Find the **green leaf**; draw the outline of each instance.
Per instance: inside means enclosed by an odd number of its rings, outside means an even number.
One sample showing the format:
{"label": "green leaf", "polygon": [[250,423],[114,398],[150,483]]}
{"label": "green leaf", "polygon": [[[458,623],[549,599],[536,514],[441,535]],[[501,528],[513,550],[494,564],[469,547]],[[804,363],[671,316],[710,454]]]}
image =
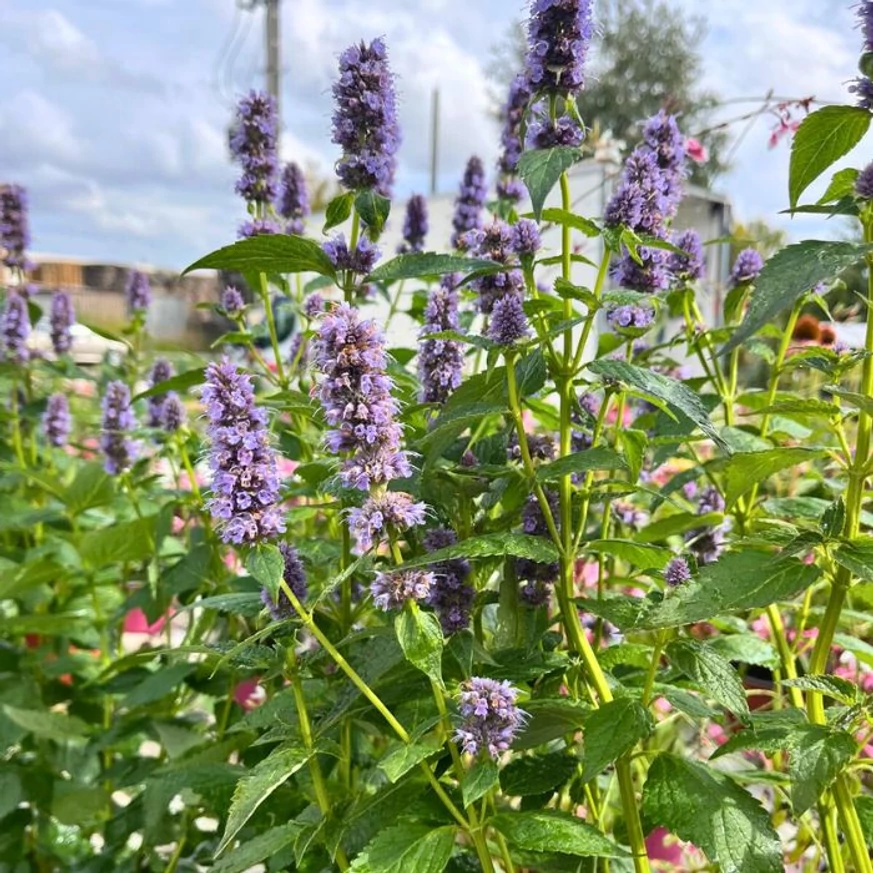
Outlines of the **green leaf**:
{"label": "green leaf", "polygon": [[642,569],[663,569],[673,556],[672,552],[668,549],[644,543],[627,540],[610,539],[612,540],[593,540],[587,544],[587,549],[597,554],[609,554]]}
{"label": "green leaf", "polygon": [[847,197],[854,197],[855,184],[859,173],[858,169],[850,168],[846,168],[836,172],[833,176],[830,183],[823,196],[819,199],[818,204],[823,204],[832,203]]}
{"label": "green leaf", "polygon": [[196,368],[176,375],[147,389],[133,397],[133,402],[147,398],[162,395],[172,391],[185,393],[191,388],[201,384],[205,378],[205,368]]}
{"label": "green leaf", "polygon": [[74,480],[62,495],[63,501],[72,515],[77,515],[89,509],[110,504],[115,496],[115,487],[112,478],[105,473],[102,463],[97,462],[90,462],[80,467]]}
{"label": "green leaf", "polygon": [[423,566],[459,557],[471,558],[494,557],[516,557],[527,558],[538,563],[552,563],[558,561],[558,555],[554,545],[543,537],[512,533],[496,533],[470,538],[416,558],[404,564],[404,568]]}
{"label": "green leaf", "polygon": [[822,516],[822,527],[825,537],[833,539],[839,537],[843,530],[846,516],[845,503],[842,497],[838,497],[827,509]]}
{"label": "green leaf", "polygon": [[813,584],[820,577],[820,570],[814,565],[807,565],[795,559],[784,559],[766,552],[747,550],[725,554],[717,562],[700,567],[697,578],[673,591],[646,615],[639,626],[651,629],[674,627],[706,620],[727,612],[761,608],[781,600],[786,600]]}
{"label": "green leaf", "polygon": [[391,783],[395,783],[411,769],[437,751],[441,747],[437,740],[433,740],[414,743],[398,743],[396,747],[390,750],[379,762],[378,766],[386,775]]}
{"label": "green leaf", "polygon": [[833,556],[837,563],[849,570],[854,576],[865,581],[873,582],[873,538],[867,537],[859,538],[841,545],[834,551]]}
{"label": "green leaf", "polygon": [[281,746],[272,752],[239,781],[234,792],[224,833],[216,853],[220,854],[224,851],[261,804],[284,782],[306,764],[312,754],[301,746]]}
{"label": "green leaf", "polygon": [[778,448],[765,451],[736,453],[730,458],[725,467],[725,498],[728,506],[732,506],[743,495],[760,483],[762,483],[775,473],[811,460],[827,456],[827,451],[798,447],[791,448]]}
{"label": "green leaf", "polygon": [[636,483],[639,479],[648,442],[648,438],[645,432],[631,428],[623,428],[618,431],[618,437],[627,459],[630,472],[630,483]]}
{"label": "green leaf", "polygon": [[159,669],[129,691],[122,701],[124,707],[131,708],[148,704],[161,699],[171,693],[177,693],[183,680],[195,670],[195,665],[186,663],[178,663]]}
{"label": "green leaf", "polygon": [[273,857],[292,843],[301,830],[301,824],[296,821],[292,821],[266,831],[245,841],[210,867],[210,873],[243,873],[256,865],[260,862]]}
{"label": "green leaf", "polygon": [[10,705],[3,705],[1,711],[9,719],[21,728],[41,739],[60,741],[82,738],[88,734],[88,725],[79,718],[61,713],[44,710],[21,709]]}
{"label": "green leaf", "polygon": [[873,848],[873,796],[866,796],[862,795],[854,798],[855,805],[859,816],[866,843],[869,847]]}
{"label": "green leaf", "polygon": [[474,763],[470,770],[465,773],[461,783],[461,787],[464,807],[468,807],[477,801],[493,788],[499,788],[500,783],[499,774],[496,762],[489,756],[480,756],[474,760]]}
{"label": "green leaf", "polygon": [[733,633],[717,635],[706,643],[710,648],[728,660],[773,668],[779,664],[779,656],[774,646],[754,633]]}
{"label": "green leaf", "polygon": [[317,242],[303,237],[284,234],[261,235],[241,240],[215,251],[195,262],[183,271],[183,275],[198,269],[230,270],[246,273],[265,273],[276,274],[312,272],[331,277],[336,277],[333,264]]}
{"label": "green leaf", "polygon": [[611,448],[603,447],[597,447],[571,454],[539,467],[536,473],[536,478],[543,482],[552,481],[569,474],[586,472],[596,470],[604,470],[627,469],[628,465],[625,459]]}
{"label": "green leaf", "polygon": [[105,788],[78,784],[59,780],[55,782],[51,805],[51,814],[65,825],[78,826],[86,826],[92,823],[96,824],[104,814],[111,794]]}
{"label": "green leaf", "polygon": [[557,147],[549,149],[525,151],[519,158],[517,172],[527,188],[530,195],[534,216],[539,221],[542,215],[543,207],[549,194],[563,172],[581,159],[581,152],[578,148],[564,147]]}
{"label": "green leaf", "polygon": [[722,349],[723,355],[744,343],[783,310],[791,306],[807,292],[820,282],[830,280],[865,257],[871,246],[853,243],[811,240],[787,246],[768,260],[755,283],[755,289],[743,321]]}
{"label": "green leaf", "polygon": [[615,359],[602,359],[590,363],[587,368],[598,375],[617,380],[634,387],[664,402],[672,411],[677,412],[695,424],[704,433],[721,446],[725,446],[724,441],[711,423],[706,408],[697,395],[681,382],[651,371]]}
{"label": "green leaf", "polygon": [[555,208],[549,208],[542,211],[541,218],[542,222],[551,222],[567,226],[580,231],[586,236],[591,237],[599,236],[601,231],[597,224],[590,220],[574,214],[563,209]]}
{"label": "green leaf", "polygon": [[526,812],[502,812],[492,817],[488,822],[504,835],[509,841],[520,849],[539,852],[555,852],[585,857],[607,857],[612,858],[627,857],[627,852],[607,838],[601,832],[570,813],[554,810],[542,810]]}
{"label": "green leaf", "polygon": [[671,662],[684,673],[710,697],[735,714],[745,718],[750,714],[741,678],[727,659],[709,646],[696,640],[680,639],[669,643],[666,653]]}
{"label": "green leaf", "polygon": [[399,824],[381,831],[368,845],[363,853],[356,858],[350,868],[351,873],[441,873],[448,863],[454,846],[456,829],[453,825],[435,828],[420,824]]}
{"label": "green leaf", "polygon": [[79,543],[78,549],[82,562],[94,569],[102,569],[113,563],[135,562],[147,559],[153,553],[157,516],[152,515],[129,522],[120,523],[86,532]]}
{"label": "green leaf", "polygon": [[711,527],[723,522],[725,516],[721,513],[706,513],[702,515],[686,512],[680,512],[658,519],[638,533],[638,540],[645,543],[662,541],[670,537],[693,529]]}
{"label": "green leaf", "polygon": [[590,708],[582,703],[565,698],[543,698],[531,700],[524,705],[529,717],[524,730],[513,743],[513,749],[518,750],[530,749],[579,730],[590,712]]}
{"label": "green leaf", "polygon": [[0,770],[0,820],[18,807],[19,803],[26,799],[19,774],[16,769],[5,769],[9,766],[4,764],[4,769]]}
{"label": "green leaf", "polygon": [[325,211],[325,223],[323,227],[324,234],[329,230],[345,222],[350,217],[352,208],[355,198],[354,192],[345,192],[334,197],[328,204]]}
{"label": "green leaf", "polygon": [[582,781],[587,782],[599,775],[606,767],[631,749],[642,739],[650,735],[655,727],[650,713],[637,701],[630,698],[618,698],[605,704],[596,710],[586,719],[583,730],[584,750],[584,766]]}
{"label": "green leaf", "polygon": [[871,116],[866,109],[842,105],[823,107],[809,114],[801,123],[793,138],[789,174],[789,197],[791,208],[795,207],[801,194],[829,167],[858,144],[869,128]]}
{"label": "green leaf", "polygon": [[852,706],[859,702],[860,696],[860,690],[856,684],[848,680],[839,677],[826,675],[809,675],[791,679],[783,679],[782,684],[789,687],[796,687],[806,691],[813,691],[828,696],[841,702],[848,706]]}
{"label": "green leaf", "polygon": [[543,794],[553,790],[564,784],[576,773],[579,763],[577,759],[566,754],[557,752],[535,757],[515,757],[500,773],[500,780],[503,793],[509,796],[527,796]]}
{"label": "green leaf", "polygon": [[390,212],[391,201],[370,188],[359,192],[354,202],[356,210],[368,228],[368,234],[373,241],[377,240],[384,227]]}
{"label": "green leaf", "polygon": [[432,276],[439,276],[456,272],[466,275],[475,272],[498,272],[506,267],[489,260],[474,259],[457,255],[430,253],[410,253],[399,255],[375,268],[365,281],[386,284],[400,280]]}
{"label": "green leaf", "polygon": [[770,822],[769,813],[746,791],[726,775],[707,766],[662,752],[652,762],[643,792],[643,813],[647,820],[664,827],[703,850],[709,859],[720,866],[721,873],[783,873],[782,851],[779,839]]}
{"label": "green leaf", "polygon": [[849,733],[823,725],[807,724],[798,726],[791,731],[788,739],[789,761],[789,772],[791,776],[791,799],[795,814],[800,815],[813,806],[824,792],[853,758],[857,751],[857,744]]}
{"label": "green leaf", "polygon": [[279,602],[280,583],[284,573],[284,559],[278,547],[272,544],[260,543],[250,551],[245,560],[245,567],[252,577],[268,591],[274,602]]}
{"label": "green leaf", "polygon": [[439,621],[433,613],[422,611],[414,601],[409,601],[395,621],[395,627],[397,638],[406,659],[439,685],[442,685],[441,663],[444,641]]}

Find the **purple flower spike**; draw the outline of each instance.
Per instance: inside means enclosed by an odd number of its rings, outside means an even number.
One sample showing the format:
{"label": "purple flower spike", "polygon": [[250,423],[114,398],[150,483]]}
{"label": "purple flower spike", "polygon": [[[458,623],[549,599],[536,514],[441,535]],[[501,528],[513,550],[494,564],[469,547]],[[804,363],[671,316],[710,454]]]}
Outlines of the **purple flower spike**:
{"label": "purple flower spike", "polygon": [[404,242],[398,249],[398,253],[417,252],[423,251],[425,238],[428,231],[428,212],[426,199],[422,195],[414,194],[407,203],[403,229],[403,238]]}
{"label": "purple flower spike", "polygon": [[[296,549],[287,543],[279,543],[279,548],[284,560],[283,580],[302,604],[306,601],[308,588],[305,570]],[[294,617],[297,613],[285,591],[280,587],[278,594],[278,602],[273,600],[268,590],[264,588],[261,592],[261,599],[274,621],[282,621]]]}
{"label": "purple flower spike", "polygon": [[43,432],[48,443],[53,446],[60,447],[66,445],[72,424],[67,397],[61,393],[51,395],[48,399],[45,412],[42,420]]}
{"label": "purple flower spike", "polygon": [[516,706],[517,690],[506,681],[501,682],[488,678],[474,677],[462,684],[459,700],[460,724],[454,738],[467,754],[476,755],[483,750],[494,760],[507,750],[524,725],[525,713]]}
{"label": "purple flower spike", "polygon": [[343,154],[337,164],[337,173],[343,185],[350,190],[374,189],[383,196],[390,197],[396,164],[396,155],[401,139],[397,118],[394,79],[388,64],[385,41],[378,37],[368,45],[362,42],[347,49],[340,56],[339,68],[340,74],[332,89],[335,102],[331,140],[343,149]]}
{"label": "purple flower spike", "polygon": [[272,96],[263,92],[252,91],[238,102],[234,127],[230,139],[230,146],[234,159],[240,165],[242,173],[234,189],[248,203],[265,205],[273,202],[276,196],[278,171],[276,106]]}
{"label": "purple flower spike", "polygon": [[362,554],[368,551],[388,536],[389,528],[396,533],[400,533],[412,527],[424,524],[427,506],[423,503],[417,503],[406,493],[390,491],[374,495],[367,499],[361,507],[354,508],[350,511],[348,520],[349,528],[355,540],[357,553]]}
{"label": "purple flower spike", "polygon": [[515,251],[520,257],[534,256],[541,246],[541,239],[538,227],[534,220],[522,218],[512,227],[513,239],[512,246]]}
{"label": "purple flower spike", "polygon": [[380,249],[365,236],[361,236],[358,241],[356,250],[351,252],[343,234],[341,233],[324,243],[322,247],[337,271],[350,271],[358,276],[365,276],[372,271],[381,254]]}
{"label": "purple flower spike", "polygon": [[857,105],[869,111],[873,109],[873,83],[869,75],[869,55],[873,50],[873,2],[869,0],[862,0],[857,4],[856,13],[857,20],[863,35],[862,58],[862,75],[856,78],[849,87],[849,91],[857,96]]}
{"label": "purple flower spike", "polygon": [[[148,397],[148,407],[147,426],[158,428],[163,427],[165,406],[167,394],[159,394]],[[168,380],[175,374],[171,363],[163,358],[158,358],[153,365],[149,380],[149,387],[152,388],[159,384]]]}
{"label": "purple flower spike", "polygon": [[162,425],[163,429],[166,433],[174,433],[181,429],[185,424],[187,420],[187,413],[184,404],[175,392],[169,392],[164,400],[163,409]]}
{"label": "purple flower spike", "polygon": [[129,310],[135,314],[147,312],[151,302],[151,288],[148,276],[142,271],[132,270],[129,275],[126,290],[127,301]]}
{"label": "purple flower spike", "polygon": [[682,287],[689,283],[701,280],[705,274],[705,259],[702,241],[697,231],[690,229],[675,235],[672,240],[673,244],[682,250],[682,253],[670,253],[667,259],[667,269],[671,275],[674,286]]}
{"label": "purple flower spike", "polygon": [[655,310],[649,306],[630,304],[611,307],[607,309],[607,321],[613,329],[620,333],[624,331],[639,331],[648,329],[654,322]]}
{"label": "purple flower spike", "polygon": [[220,363],[212,362],[207,368],[202,398],[207,414],[210,445],[209,463],[212,473],[212,497],[205,503],[225,543],[246,544],[272,539],[285,530],[285,523],[278,504],[280,499],[275,453],[269,443],[266,412],[255,405],[254,390],[251,377],[238,371],[225,357]]}
{"label": "purple flower spike", "polygon": [[566,96],[576,92],[584,86],[584,65],[593,29],[591,0],[532,0],[528,28],[528,42],[527,65],[529,82],[533,92]]}
{"label": "purple flower spike", "polygon": [[472,156],[468,161],[460,187],[458,196],[455,201],[455,210],[452,222],[454,230],[451,239],[451,245],[456,248],[460,247],[462,238],[467,232],[481,227],[481,214],[487,195],[487,188],[483,163],[477,156]]}
{"label": "purple flower spike", "polygon": [[72,339],[71,328],[75,320],[73,307],[71,299],[67,292],[60,290],[54,293],[51,300],[50,321],[50,334],[54,350],[57,355],[67,354],[72,346]]}
{"label": "purple flower spike", "polygon": [[664,178],[655,154],[644,147],[638,147],[628,158],[625,164],[620,182],[605,211],[604,219],[607,226],[625,225],[634,230],[653,234],[658,232],[662,227],[668,211],[668,203],[664,193]]}
{"label": "purple flower spike", "polygon": [[221,306],[227,316],[232,318],[240,314],[244,308],[245,302],[241,293],[235,286],[227,286],[222,293]]}
{"label": "purple flower spike", "polygon": [[861,170],[856,180],[854,189],[856,196],[862,199],[869,200],[873,200],[873,162]]}
{"label": "purple flower spike", "polygon": [[[699,565],[715,562],[724,550],[725,536],[730,524],[726,522],[717,526],[708,528],[698,528],[687,532],[685,536],[687,547],[695,556]],[[699,498],[697,511],[698,515],[705,515],[709,513],[722,512],[726,505],[724,499],[717,489],[710,486],[703,490]]]}
{"label": "purple flower spike", "polygon": [[30,357],[27,341],[30,333],[30,324],[27,301],[23,295],[11,290],[7,295],[0,323],[0,337],[2,337],[2,347],[5,359],[17,364],[26,363]]}
{"label": "purple flower spike", "polygon": [[25,189],[17,185],[0,185],[0,254],[3,264],[10,268],[23,270],[28,268],[26,249],[30,243],[27,209],[27,198]]}
{"label": "purple flower spike", "polygon": [[125,472],[133,465],[138,449],[137,444],[129,438],[129,433],[138,425],[131,404],[130,390],[123,382],[117,380],[108,383],[102,404],[102,432],[100,438],[100,446],[105,458],[104,467],[107,472],[114,475]]}
{"label": "purple flower spike", "polygon": [[277,235],[282,233],[282,229],[277,222],[269,218],[247,221],[240,225],[238,229],[238,237],[242,239],[254,237],[262,235]]}
{"label": "purple flower spike", "polygon": [[510,85],[509,94],[503,113],[503,127],[501,135],[501,142],[503,150],[498,163],[499,172],[511,177],[516,172],[518,160],[522,152],[523,144],[521,140],[521,132],[527,107],[531,97],[531,93],[527,78],[524,74],[518,74]]}
{"label": "purple flower spike", "polygon": [[512,227],[502,220],[495,220],[483,229],[473,230],[464,235],[464,244],[474,256],[507,264],[507,271],[483,276],[470,283],[479,296],[479,309],[484,314],[490,314],[496,300],[513,294],[523,298],[524,291],[524,278],[522,272],[514,263],[516,238]]}
{"label": "purple flower spike", "polygon": [[742,284],[747,284],[755,281],[763,268],[764,264],[762,256],[753,248],[749,247],[743,250],[738,254],[731,271],[729,283],[732,288]]}
{"label": "purple flower spike", "polygon": [[669,288],[671,277],[667,268],[667,253],[663,250],[640,245],[638,251],[642,264],[637,263],[627,252],[613,263],[610,269],[610,276],[616,284],[624,288],[644,293],[651,293]]}
{"label": "purple flower spike", "polygon": [[410,600],[423,602],[427,600],[434,582],[433,573],[422,570],[415,570],[399,571],[395,570],[385,573],[378,573],[371,585],[371,592],[374,604],[380,609],[385,612],[402,609],[405,603]]}
{"label": "purple flower spike", "polygon": [[357,310],[345,303],[323,316],[319,334],[314,343],[315,364],[324,376],[317,390],[330,429],[326,436],[327,449],[334,454],[352,453],[344,462],[340,475],[341,482],[346,487],[368,491],[372,486],[411,475],[411,469],[405,452],[400,449],[402,430],[396,419],[398,404],[391,394],[393,383],[386,373],[387,361],[382,334],[373,320],[362,320]]}
{"label": "purple flower spike", "polygon": [[[435,563],[429,566],[434,578],[428,603],[437,612],[444,634],[450,635],[468,627],[472,608],[475,597],[475,589],[467,582],[470,572],[469,562],[462,558],[457,558]],[[430,553],[452,545],[458,540],[454,531],[448,528],[433,528],[427,532],[423,540],[424,549]]]}
{"label": "purple flower spike", "polygon": [[682,195],[682,186],[686,173],[685,165],[686,159],[685,137],[679,129],[675,117],[662,111],[647,121],[643,129],[643,140],[645,145],[655,156],[664,181],[663,192],[668,204],[668,212],[672,217]]}
{"label": "purple flower spike", "polygon": [[666,583],[672,587],[676,587],[687,582],[691,579],[691,573],[689,565],[686,559],[682,557],[674,557],[668,563],[664,571],[664,578]]}
{"label": "purple flower spike", "polygon": [[304,174],[298,164],[290,161],[285,167],[282,174],[282,182],[277,211],[286,221],[285,231],[289,234],[303,234],[305,229],[305,219],[310,213],[310,207]]}
{"label": "purple flower spike", "polygon": [[420,347],[418,363],[419,378],[422,386],[420,396],[421,402],[442,404],[461,383],[463,364],[463,347],[460,342],[451,339],[425,338],[429,335],[447,331],[460,331],[458,312],[458,297],[455,286],[459,278],[455,275],[451,274],[443,277],[439,286],[430,292],[425,311],[425,322],[419,334],[423,337]]}
{"label": "purple flower spike", "polygon": [[311,293],[306,299],[303,306],[306,317],[311,320],[315,319],[325,311],[326,305],[325,299],[317,293]]}
{"label": "purple flower spike", "polygon": [[502,346],[509,346],[522,339],[526,338],[530,332],[527,318],[524,312],[522,299],[520,295],[513,293],[497,299],[493,306],[490,323],[488,329],[488,337],[494,342]]}
{"label": "purple flower spike", "polygon": [[554,122],[550,120],[534,122],[528,132],[528,142],[531,147],[537,149],[547,149],[557,147],[579,147],[583,143],[585,135],[583,130],[576,120],[565,115]]}

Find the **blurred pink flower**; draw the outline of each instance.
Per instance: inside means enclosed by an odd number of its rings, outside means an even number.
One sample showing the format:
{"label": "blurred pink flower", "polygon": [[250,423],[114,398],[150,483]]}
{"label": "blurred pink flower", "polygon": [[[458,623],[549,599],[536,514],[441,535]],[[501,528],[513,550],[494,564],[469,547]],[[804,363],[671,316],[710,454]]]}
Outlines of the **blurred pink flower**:
{"label": "blurred pink flower", "polygon": [[234,701],[244,710],[249,711],[264,703],[266,699],[266,691],[259,683],[258,677],[254,677],[243,681],[236,686],[234,693]]}
{"label": "blurred pink flower", "polygon": [[153,635],[159,634],[163,629],[167,617],[173,616],[173,609],[168,610],[166,614],[158,618],[155,622],[150,624],[145,614],[141,609],[137,607],[129,611],[125,616],[123,629],[125,633],[131,633]]}
{"label": "blurred pink flower", "polygon": [[687,138],[685,145],[688,158],[699,164],[704,163],[708,160],[708,153],[706,147],[694,138]]}

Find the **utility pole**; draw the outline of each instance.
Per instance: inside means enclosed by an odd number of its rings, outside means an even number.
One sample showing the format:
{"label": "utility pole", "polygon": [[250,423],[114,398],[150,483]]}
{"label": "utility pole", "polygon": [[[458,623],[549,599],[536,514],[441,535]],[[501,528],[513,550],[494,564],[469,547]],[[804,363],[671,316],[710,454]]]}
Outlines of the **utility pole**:
{"label": "utility pole", "polygon": [[439,131],[439,88],[434,88],[432,95],[431,145],[431,167],[430,192],[431,196],[435,195],[437,191],[438,159]]}
{"label": "utility pole", "polygon": [[265,7],[266,71],[266,82],[267,90],[275,99],[278,127],[281,131],[280,94],[281,84],[280,37],[279,0],[263,0]]}

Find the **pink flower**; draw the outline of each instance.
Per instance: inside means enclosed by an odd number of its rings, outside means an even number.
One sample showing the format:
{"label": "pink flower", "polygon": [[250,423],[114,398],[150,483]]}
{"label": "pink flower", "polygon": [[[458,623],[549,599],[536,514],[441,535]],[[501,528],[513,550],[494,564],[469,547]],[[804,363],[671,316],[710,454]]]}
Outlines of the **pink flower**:
{"label": "pink flower", "polygon": [[236,687],[234,693],[234,700],[244,710],[249,711],[264,703],[266,699],[266,691],[259,683],[258,678],[253,678],[240,682]]}
{"label": "pink flower", "polygon": [[139,608],[134,608],[127,613],[124,620],[124,633],[130,633],[152,635],[160,634],[164,626],[167,617],[172,615],[174,611],[170,610],[164,615],[158,618],[155,622],[150,624],[144,612]]}
{"label": "pink flower", "polygon": [[687,138],[685,145],[687,156],[693,161],[700,164],[705,163],[708,159],[708,153],[706,147],[694,138]]}

